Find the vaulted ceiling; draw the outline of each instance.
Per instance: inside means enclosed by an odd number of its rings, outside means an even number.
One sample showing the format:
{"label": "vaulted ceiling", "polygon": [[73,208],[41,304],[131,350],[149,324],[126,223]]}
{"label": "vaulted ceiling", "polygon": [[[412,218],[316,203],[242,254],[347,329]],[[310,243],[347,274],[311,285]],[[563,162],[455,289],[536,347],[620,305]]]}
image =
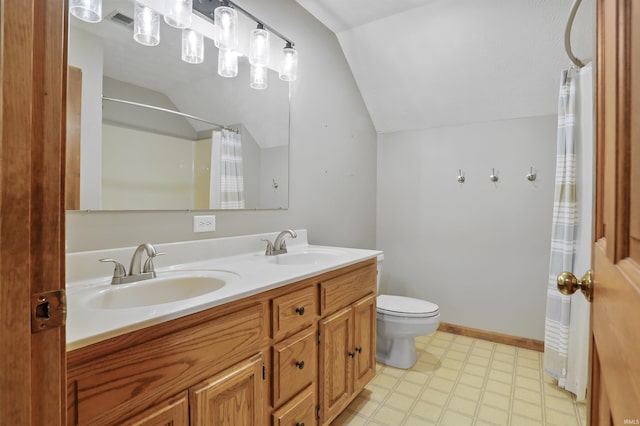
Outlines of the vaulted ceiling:
{"label": "vaulted ceiling", "polygon": [[[564,50],[564,28],[572,0],[394,0],[296,0],[336,34],[378,132],[391,132],[551,114],[557,113],[557,97],[561,71],[571,65]],[[594,48],[594,0],[584,0],[576,18],[572,35],[573,52],[584,61],[592,59]]]}

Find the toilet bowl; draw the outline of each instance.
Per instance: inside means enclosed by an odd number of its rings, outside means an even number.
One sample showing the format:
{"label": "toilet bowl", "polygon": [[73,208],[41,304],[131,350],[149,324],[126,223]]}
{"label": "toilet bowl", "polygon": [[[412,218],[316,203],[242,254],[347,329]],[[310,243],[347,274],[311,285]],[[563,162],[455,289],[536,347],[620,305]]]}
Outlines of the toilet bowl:
{"label": "toilet bowl", "polygon": [[[406,369],[410,368],[416,363],[416,352],[415,337],[429,334],[437,330],[440,322],[439,308],[436,304],[423,300],[409,297],[388,295],[377,295],[377,331],[376,360],[386,365]],[[378,289],[380,278],[381,264],[383,259],[381,254],[378,258]]]}

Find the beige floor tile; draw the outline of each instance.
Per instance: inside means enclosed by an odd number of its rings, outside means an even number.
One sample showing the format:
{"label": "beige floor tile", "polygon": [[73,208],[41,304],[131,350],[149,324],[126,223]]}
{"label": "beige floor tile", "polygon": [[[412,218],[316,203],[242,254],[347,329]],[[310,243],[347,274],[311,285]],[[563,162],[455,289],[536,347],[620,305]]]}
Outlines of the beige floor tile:
{"label": "beige floor tile", "polygon": [[586,422],[586,404],[576,404],[570,392],[557,388],[557,381],[543,372],[542,353],[440,332],[416,340],[424,347],[417,353],[418,361],[410,370],[397,369],[382,365],[377,366],[377,376],[333,424],[337,426],[371,425],[386,426],[414,425],[418,426],[445,425],[505,426],[552,425],[584,426]]}
{"label": "beige floor tile", "polygon": [[513,374],[509,372],[507,372],[496,370],[490,370],[488,377],[493,380],[509,384],[512,383],[513,378]]}
{"label": "beige floor tile", "polygon": [[523,388],[516,387],[513,394],[514,398],[527,402],[535,404],[540,404],[542,399],[541,395],[539,391],[534,391]]}
{"label": "beige floor tile", "polygon": [[481,404],[485,405],[485,404],[490,406],[504,410],[509,410],[511,402],[511,398],[507,396],[487,391],[482,396]]}
{"label": "beige floor tile", "polygon": [[430,421],[437,422],[439,418],[442,411],[442,407],[441,406],[421,401],[418,401],[415,405],[411,413],[412,415],[429,420]]}
{"label": "beige floor tile", "polygon": [[477,406],[477,402],[456,396],[453,396],[449,401],[447,406],[447,410],[453,410],[457,412],[473,418]]}
{"label": "beige floor tile", "polygon": [[473,423],[473,417],[458,413],[457,412],[448,410],[444,414],[442,420],[440,424],[444,426],[471,426]]}
{"label": "beige floor tile", "polygon": [[355,413],[349,410],[345,410],[342,414],[335,419],[331,424],[333,426],[363,426],[367,424],[368,418]]}
{"label": "beige floor tile", "polygon": [[394,392],[406,395],[411,397],[416,398],[423,389],[420,385],[406,381],[401,381],[394,390]]}
{"label": "beige floor tile", "polygon": [[486,384],[486,390],[500,394],[506,396],[510,396],[512,389],[511,385],[493,380],[488,380]]}
{"label": "beige floor tile", "polygon": [[462,383],[458,383],[454,389],[454,395],[473,400],[479,400],[482,393],[481,389],[467,385]]}
{"label": "beige floor tile", "polygon": [[443,407],[446,403],[449,397],[449,393],[440,391],[435,389],[428,388],[423,391],[420,397],[422,401],[437,405]]}
{"label": "beige floor tile", "polygon": [[405,417],[406,413],[400,410],[394,409],[386,405],[381,407],[376,411],[372,417],[373,420],[380,422],[387,425],[400,424]]}
{"label": "beige floor tile", "polygon": [[389,396],[385,402],[384,405],[404,412],[408,412],[412,406],[415,401],[415,399],[407,396],[395,393]]}
{"label": "beige floor tile", "polygon": [[543,420],[542,413],[542,408],[540,405],[528,403],[523,401],[517,400],[513,401],[512,409],[513,413],[529,418],[533,420],[537,420],[541,422]]}
{"label": "beige floor tile", "polygon": [[578,420],[573,416],[569,413],[559,412],[552,410],[545,410],[546,420],[546,424],[556,426],[578,426]]}
{"label": "beige floor tile", "polygon": [[478,412],[478,418],[486,421],[503,425],[508,425],[508,411],[503,410],[489,406],[481,405]]}
{"label": "beige floor tile", "polygon": [[528,378],[520,376],[516,376],[515,383],[516,387],[521,387],[526,389],[539,392],[541,388],[541,382],[538,380]]}
{"label": "beige floor tile", "polygon": [[459,378],[459,382],[464,384],[478,388],[482,387],[484,382],[484,378],[474,375],[466,373],[463,373]]}

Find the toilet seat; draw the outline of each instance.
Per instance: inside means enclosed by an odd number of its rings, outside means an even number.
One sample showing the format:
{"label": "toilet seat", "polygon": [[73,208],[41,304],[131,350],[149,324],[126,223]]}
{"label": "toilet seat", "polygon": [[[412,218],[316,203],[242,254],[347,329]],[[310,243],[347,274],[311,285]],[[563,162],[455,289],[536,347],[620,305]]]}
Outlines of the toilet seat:
{"label": "toilet seat", "polygon": [[388,295],[379,295],[377,298],[377,310],[380,314],[397,317],[418,318],[427,318],[434,317],[439,315],[439,307],[435,304],[424,300],[402,296]]}

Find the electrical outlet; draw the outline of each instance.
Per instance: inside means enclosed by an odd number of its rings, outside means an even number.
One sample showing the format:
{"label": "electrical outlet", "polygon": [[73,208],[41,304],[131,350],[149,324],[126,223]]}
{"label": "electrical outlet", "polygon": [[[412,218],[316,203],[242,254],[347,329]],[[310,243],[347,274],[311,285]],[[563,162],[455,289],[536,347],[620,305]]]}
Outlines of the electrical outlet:
{"label": "electrical outlet", "polygon": [[200,216],[193,216],[193,232],[197,233],[200,232],[210,232],[215,231],[215,215],[204,215]]}

